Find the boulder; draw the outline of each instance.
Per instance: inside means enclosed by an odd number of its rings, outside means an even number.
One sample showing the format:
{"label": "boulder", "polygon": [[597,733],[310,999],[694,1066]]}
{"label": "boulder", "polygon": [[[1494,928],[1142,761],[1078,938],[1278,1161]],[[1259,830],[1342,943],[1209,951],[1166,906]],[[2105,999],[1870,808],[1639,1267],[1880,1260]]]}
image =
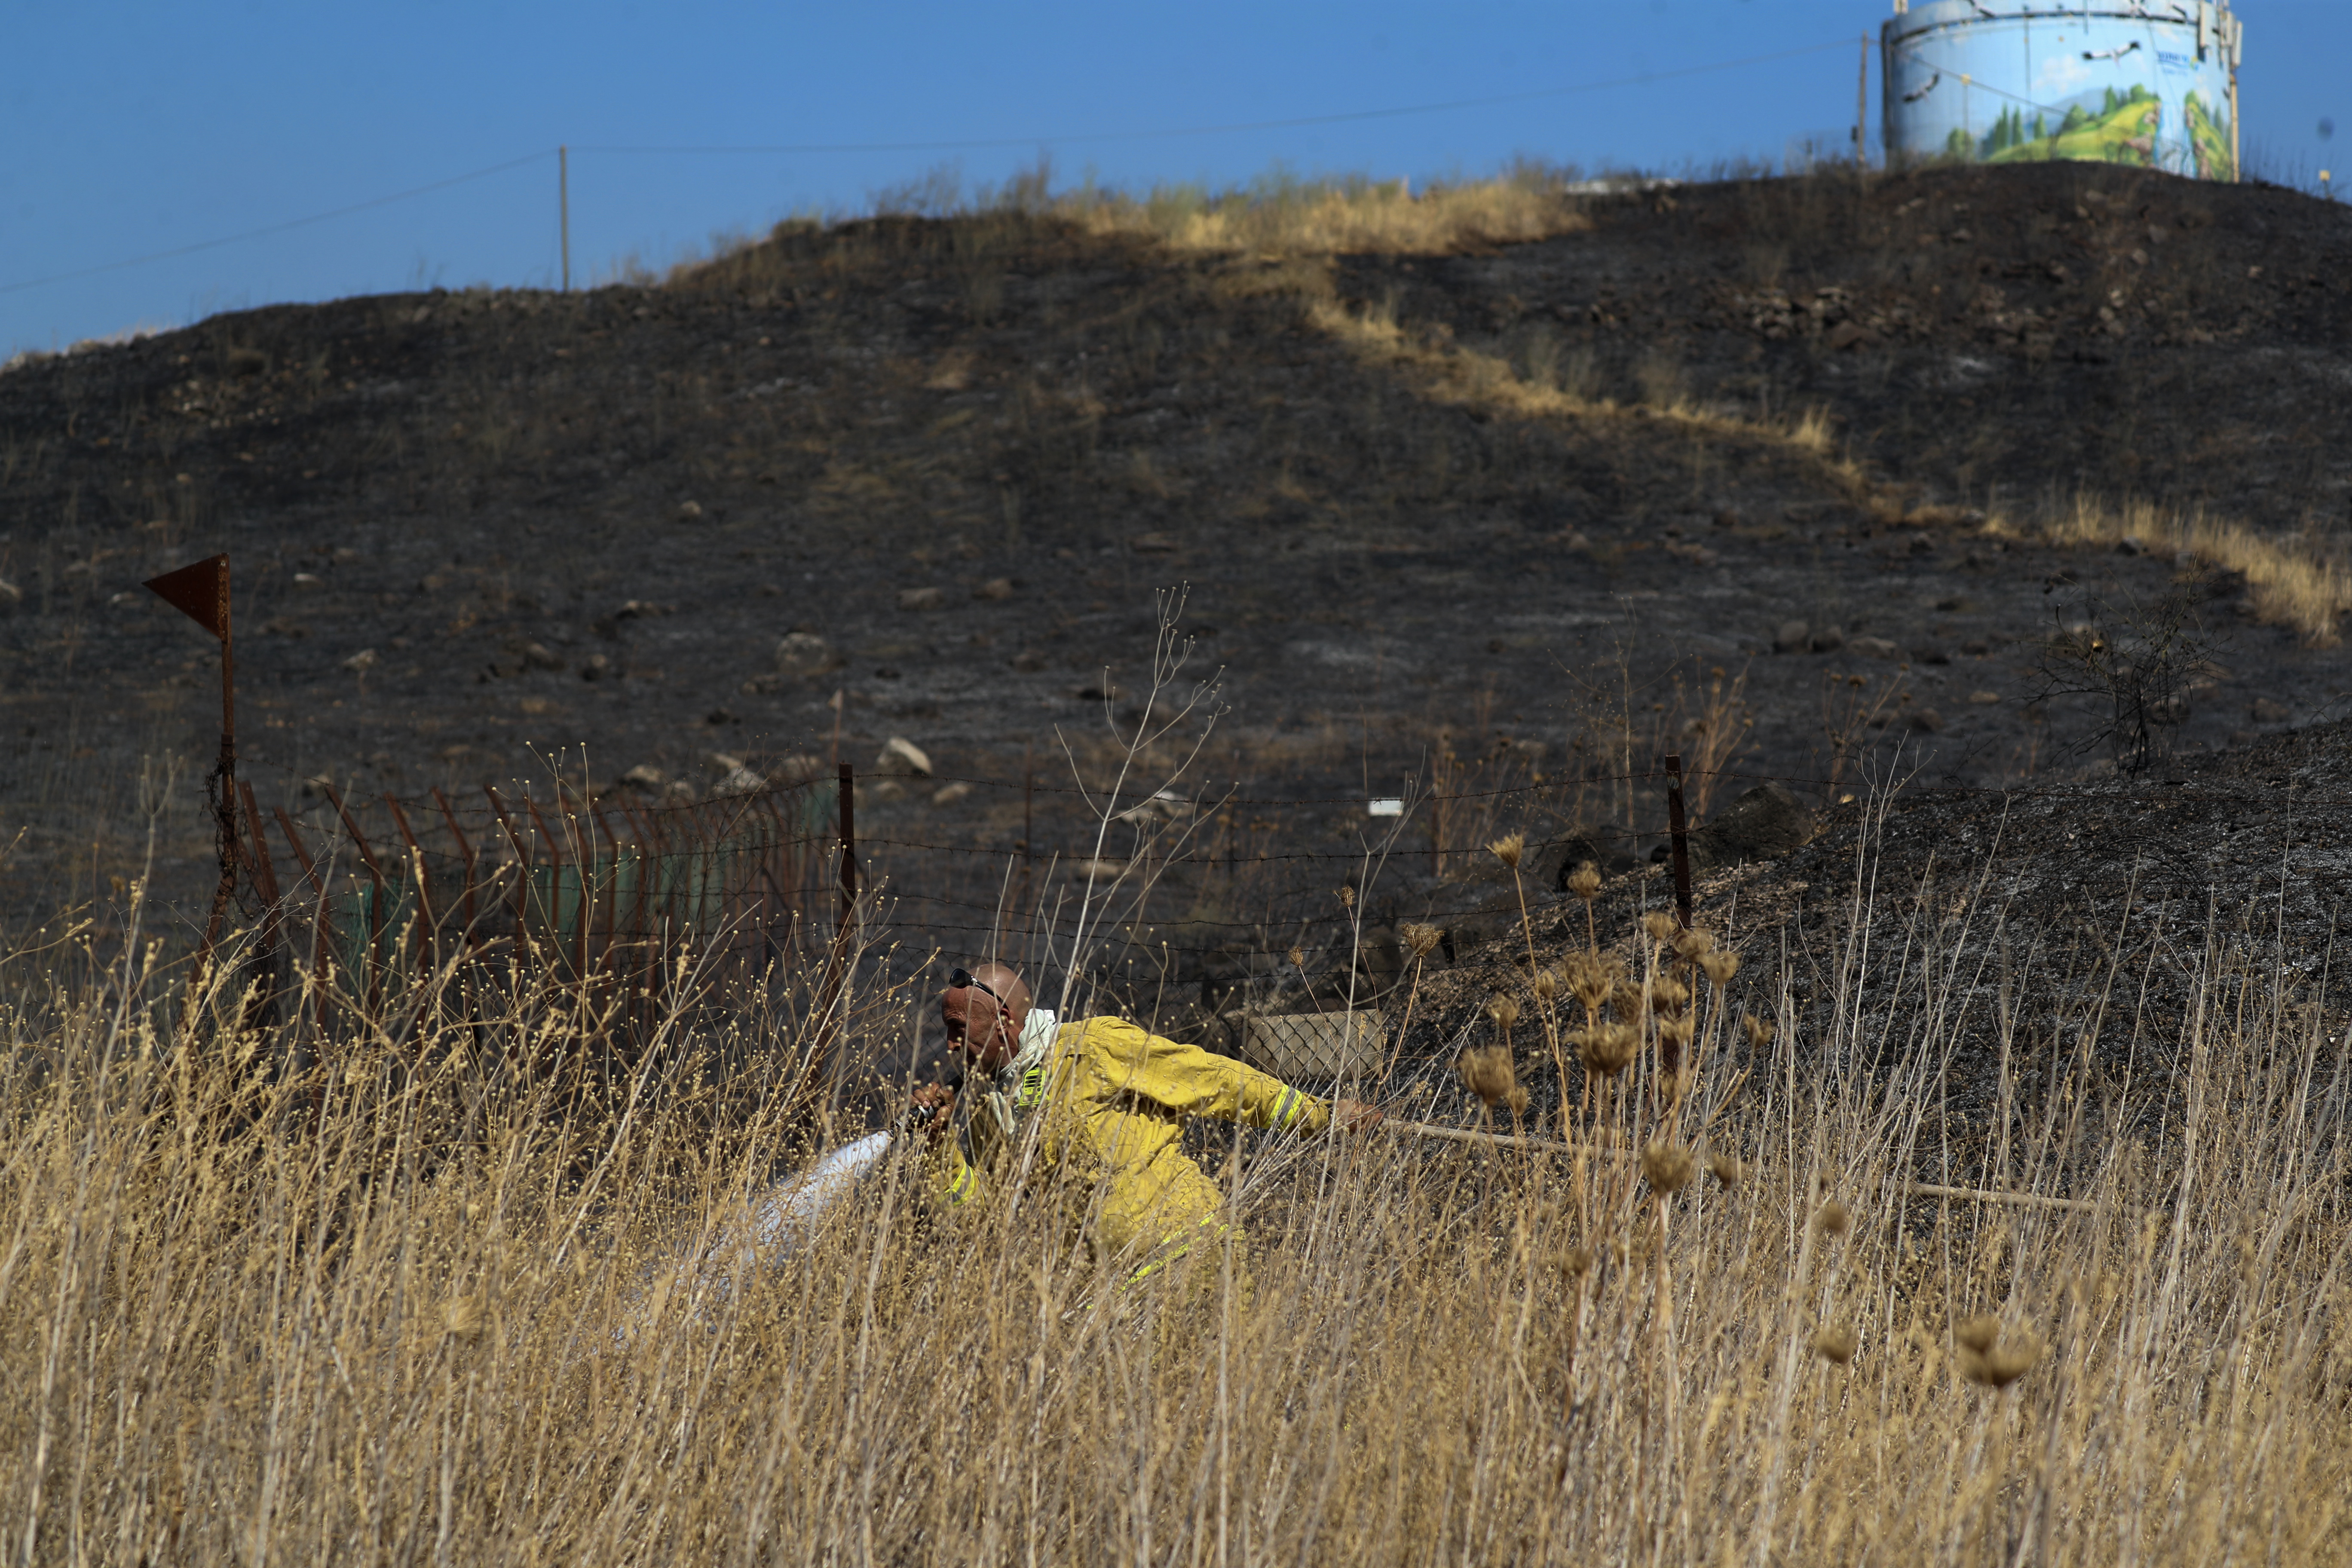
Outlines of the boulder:
{"label": "boulder", "polygon": [[1805,622],[1799,620],[1790,620],[1781,624],[1777,629],[1774,637],[1774,651],[1781,653],[1802,652],[1810,647],[1810,629]]}
{"label": "boulder", "polygon": [[[1792,851],[1811,840],[1816,829],[1812,815],[1790,790],[1779,783],[1767,783],[1748,790],[1707,823],[1687,833],[1688,851],[1693,870],[1709,869],[1777,857]],[[1661,844],[1653,851],[1652,860],[1663,863],[1671,861],[1671,844]]]}
{"label": "boulder", "polygon": [[1902,655],[1901,649],[1891,640],[1867,637],[1856,637],[1846,645],[1853,653],[1864,658],[1891,660],[1900,658]]}
{"label": "boulder", "polygon": [[777,673],[788,679],[797,679],[818,674],[834,668],[837,661],[832,648],[824,637],[805,631],[794,631],[780,638],[773,652]]}
{"label": "boulder", "polygon": [[978,600],[1000,601],[1011,598],[1013,594],[1013,585],[1010,578],[997,577],[979,584],[971,590],[971,596]]}
{"label": "boulder", "polygon": [[1605,879],[1634,868],[1639,863],[1622,837],[1580,837],[1569,838],[1547,852],[1559,856],[1551,881],[1559,892],[1568,892],[1568,880],[1580,865],[1588,861],[1595,865]]}
{"label": "boulder", "polygon": [[797,753],[785,757],[770,771],[770,781],[780,785],[800,785],[828,776],[834,772],[822,758],[803,753]]}
{"label": "boulder", "polygon": [[930,777],[934,770],[926,752],[905,738],[894,736],[888,740],[872,767],[871,773],[883,777]]}
{"label": "boulder", "polygon": [[898,606],[901,611],[922,612],[935,611],[943,607],[945,601],[944,590],[935,586],[901,590],[898,595]]}

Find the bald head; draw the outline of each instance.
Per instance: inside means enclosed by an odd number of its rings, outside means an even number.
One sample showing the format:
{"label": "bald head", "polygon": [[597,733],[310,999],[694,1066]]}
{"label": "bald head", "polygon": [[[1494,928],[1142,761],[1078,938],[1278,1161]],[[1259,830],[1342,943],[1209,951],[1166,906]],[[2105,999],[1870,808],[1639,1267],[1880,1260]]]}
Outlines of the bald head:
{"label": "bald head", "polygon": [[1002,963],[987,963],[970,970],[971,985],[951,985],[942,993],[940,1005],[950,1052],[961,1054],[971,1066],[985,1073],[998,1070],[1018,1052],[1021,1030],[1031,1009],[1031,992],[1018,972]]}

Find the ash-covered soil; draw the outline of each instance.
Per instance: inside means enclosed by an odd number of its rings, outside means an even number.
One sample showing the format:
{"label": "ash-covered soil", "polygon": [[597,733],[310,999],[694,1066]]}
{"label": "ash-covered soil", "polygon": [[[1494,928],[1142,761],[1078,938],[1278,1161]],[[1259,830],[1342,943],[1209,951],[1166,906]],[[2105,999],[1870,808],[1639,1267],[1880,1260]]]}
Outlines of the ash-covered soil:
{"label": "ash-covered soil", "polygon": [[[2339,558],[2352,493],[2352,216],[2290,193],[2055,166],[1924,173],[1854,188],[1832,178],[1735,184],[1591,203],[1554,239],[1449,256],[1271,258],[1189,255],[1041,219],[887,220],[793,234],[659,288],[405,295],[241,312],[142,342],[20,364],[0,375],[0,806],[16,846],[0,863],[0,903],[18,921],[113,891],[142,861],[141,759],[177,759],[157,842],[157,890],[184,910],[209,888],[212,849],[192,781],[210,763],[217,710],[211,644],[137,585],[152,574],[225,549],[236,574],[242,757],[265,802],[319,815],[307,778],[406,795],[539,776],[562,748],[593,784],[674,796],[796,752],[869,765],[890,736],[916,742],[941,777],[877,795],[861,819],[894,889],[960,903],[900,906],[913,942],[969,945],[1022,842],[1042,856],[1091,853],[1087,819],[1054,785],[1107,763],[1103,714],[1132,711],[1153,644],[1155,590],[1182,584],[1195,672],[1221,668],[1223,720],[1185,792],[1327,804],[1221,821],[1194,842],[1204,857],[1344,852],[1366,827],[1356,802],[1438,770],[1458,794],[1542,780],[1554,790],[1538,837],[1614,826],[1618,849],[1645,856],[1664,825],[1652,760],[1675,746],[1722,773],[1782,776],[1822,807],[1892,769],[1935,787],[2050,786],[2079,776],[2088,714],[2033,700],[2035,649],[2093,601],[2155,602],[2193,564],[2144,553],[2058,550],[1984,531],[1983,516],[2077,490],[2210,508]],[[2240,582],[2202,591],[2219,661],[2164,738],[2188,758],[2340,711],[2352,655],[2254,618]],[[1426,366],[1484,353],[1615,408],[1540,416],[1433,387]],[[1179,866],[1160,916],[1196,912],[1202,944],[1283,952],[1299,931]],[[1317,325],[1316,306],[1394,315],[1415,360],[1382,360]],[[1458,853],[1501,821],[1461,810],[1435,828]],[[1391,922],[1462,895],[1398,881]],[[1834,438],[1817,450],[1781,433],[1818,406]],[[1344,873],[1307,860],[1293,880],[1321,897]],[[2080,798],[2139,800],[2145,781]],[[1427,858],[1430,813],[1404,841]]]}
{"label": "ash-covered soil", "polygon": [[[1695,920],[1744,960],[1724,997],[1728,1010],[1771,1020],[1811,1071],[1900,1074],[1905,1095],[1924,1098],[1936,1123],[1969,1143],[2004,1105],[2046,1110],[2053,1095],[2130,1104],[2128,1122],[2157,1135],[2191,1088],[2191,1050],[2256,1051],[2310,1065],[2317,1093],[2352,1066],[2352,985],[2339,942],[2352,900],[2352,725],[2337,721],[2220,754],[2179,759],[2143,778],[1968,792],[1919,784],[1831,808],[1802,848],[1698,876]],[[1454,922],[1474,943],[1424,975],[1414,997],[1420,1016],[1407,1051],[1440,1114],[1466,1117],[1475,1106],[1443,1069],[1461,1050],[1496,1042],[1489,999],[1508,993],[1526,1008],[1515,1038],[1538,1110],[1558,1100],[1527,969],[1527,935],[1545,964],[1587,944],[1588,910],[1580,900],[1532,886],[1525,931],[1517,896],[1497,868],[1480,868],[1485,891]],[[1674,907],[1674,885],[1663,866],[1611,879],[1591,912],[1602,946],[1639,964],[1641,916]],[[1708,1069],[1719,1080],[1773,1059],[1731,1029]],[[1965,1173],[1982,1150],[1946,1150]],[[1581,1068],[1570,1066],[1570,1096],[1582,1092]]]}

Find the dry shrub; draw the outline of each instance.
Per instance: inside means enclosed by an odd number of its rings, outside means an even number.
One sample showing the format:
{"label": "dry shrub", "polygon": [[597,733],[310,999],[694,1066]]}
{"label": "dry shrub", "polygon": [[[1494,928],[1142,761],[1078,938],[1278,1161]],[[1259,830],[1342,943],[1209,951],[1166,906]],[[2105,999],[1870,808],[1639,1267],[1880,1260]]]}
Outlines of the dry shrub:
{"label": "dry shrub", "polygon": [[[2015,1204],[1906,1198],[1948,1043],[1994,1005],[1956,982],[1917,1038],[1884,1038],[1877,1011],[1835,998],[1831,1033],[1744,1049],[1713,978],[1663,985],[1700,950],[1667,926],[1633,976],[1571,964],[1570,986],[1630,984],[1628,1016],[1704,1020],[1691,1044],[1703,1086],[1739,1059],[1761,1089],[1741,1100],[1696,1098],[1675,1132],[1638,1063],[1616,1080],[1622,1132],[1576,1161],[1403,1140],[1244,1143],[1224,1178],[1245,1195],[1249,1258],[1202,1244],[1184,1268],[1124,1289],[1070,1243],[1082,1186],[931,1217],[910,1164],[891,1164],[832,1226],[756,1258],[733,1243],[791,1147],[768,1094],[723,1119],[682,1068],[617,1071],[604,1100],[550,1099],[484,1061],[595,1057],[595,1020],[542,996],[481,1028],[440,1025],[417,995],[391,998],[396,1033],[349,1040],[310,1073],[250,1036],[200,1061],[163,1031],[154,980],[121,966],[11,998],[0,1104],[0,1537],[23,1562],[1161,1562],[1947,1561],[2210,1562],[2239,1546],[2279,1562],[2341,1561],[2352,1547],[2352,1339],[2343,1328],[2342,1047],[2306,1018],[2217,988],[2188,1017],[2116,1026],[2172,1050],[2181,1113],[2148,1149],[2128,1108],[2075,1087],[1996,1129]],[[2094,1209],[2034,1208],[2031,1195],[2062,1187]],[[788,1022],[772,1058],[802,1059]]]}

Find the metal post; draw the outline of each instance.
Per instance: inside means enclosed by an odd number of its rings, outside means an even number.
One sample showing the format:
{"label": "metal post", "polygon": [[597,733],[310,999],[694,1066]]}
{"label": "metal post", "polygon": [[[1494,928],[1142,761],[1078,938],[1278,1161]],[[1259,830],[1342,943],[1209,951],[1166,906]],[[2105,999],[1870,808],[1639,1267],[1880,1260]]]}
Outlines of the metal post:
{"label": "metal post", "polygon": [[1669,777],[1668,795],[1669,828],[1678,916],[1682,928],[1689,929],[1694,915],[1688,855],[1681,758],[1678,753],[1666,755],[1663,762]]}
{"label": "metal post", "polygon": [[1443,848],[1445,798],[1441,790],[1433,790],[1430,818],[1430,835],[1431,873],[1433,879],[1443,878]]}
{"label": "metal post", "polygon": [[858,870],[856,851],[854,803],[855,787],[853,764],[844,762],[838,764],[838,814],[842,845],[840,867],[840,922],[836,941],[842,940],[855,923],[858,893]]}
{"label": "metal post", "polygon": [[236,886],[240,859],[234,724],[234,673],[229,561],[224,552],[147,581],[144,585],[214,635],[221,643],[223,714],[221,744],[215,768],[208,784],[216,821],[216,842],[220,878],[191,976],[187,1021],[193,1023],[194,1005],[207,974],[212,951]]}
{"label": "metal post", "polygon": [[475,877],[476,855],[458,823],[449,801],[436,785],[431,792],[444,816],[459,850],[463,861],[464,898],[462,938],[469,947],[477,941],[474,931],[476,889]]}
{"label": "metal post", "polygon": [[1866,137],[1868,68],[1870,44],[1869,36],[1862,35],[1858,87],[1857,117],[1854,135],[1856,165],[1858,179],[1866,176],[1868,167]]}
{"label": "metal post", "polygon": [[421,847],[396,798],[388,794],[382,796],[409,852],[416,889],[418,910],[416,918],[418,963],[428,973],[437,966],[439,947],[438,920],[432,901],[428,868]]}
{"label": "metal post", "polygon": [[568,145],[559,145],[559,191],[562,292],[571,291],[571,271],[568,188]]}
{"label": "metal post", "polygon": [[225,559],[221,573],[220,618],[222,658],[222,734],[217,763],[220,880],[208,921],[204,947],[208,955],[235,886],[238,854],[237,840],[233,635],[227,567]]}
{"label": "metal post", "polygon": [[249,837],[245,855],[257,892],[264,901],[261,963],[264,983],[244,1019],[245,1028],[276,1021],[275,1004],[280,985],[281,896],[255,797],[248,784],[239,783],[238,793]]}
{"label": "metal post", "polygon": [[366,1003],[371,1017],[375,1017],[382,994],[384,964],[382,948],[385,919],[386,879],[381,865],[334,786],[329,782],[322,786],[370,876],[371,894],[368,902],[367,940],[364,952]]}
{"label": "metal post", "polygon": [[853,764],[842,761],[837,771],[837,815],[841,847],[838,915],[819,1007],[820,1037],[804,1102],[826,1118],[830,1116],[831,1071],[837,1071],[845,1053],[849,971],[853,957],[850,943],[856,915],[857,883],[854,805],[855,781]]}

